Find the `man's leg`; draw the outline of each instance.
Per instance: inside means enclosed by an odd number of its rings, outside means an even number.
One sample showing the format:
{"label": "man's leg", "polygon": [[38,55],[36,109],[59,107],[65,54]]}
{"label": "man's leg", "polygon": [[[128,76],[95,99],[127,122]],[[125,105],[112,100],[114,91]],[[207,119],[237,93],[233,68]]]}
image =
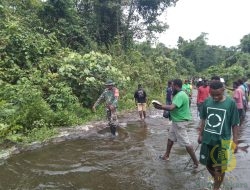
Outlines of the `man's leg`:
{"label": "man's leg", "polygon": [[214,186],[213,190],[219,190],[222,183],[224,179],[225,173],[225,172],[222,173],[221,167],[214,167],[210,165],[207,165],[206,167],[208,171],[211,175],[214,181]]}
{"label": "man's leg", "polygon": [[142,120],[142,111],[139,111],[139,115],[141,120]]}
{"label": "man's leg", "polygon": [[142,119],[143,114],[142,111],[142,104],[140,103],[136,104],[138,105],[138,110],[141,121]]}
{"label": "man's leg", "polygon": [[146,111],[143,111],[144,120],[146,117]]}
{"label": "man's leg", "polygon": [[174,127],[175,129],[174,124],[172,124],[169,129],[169,131],[166,150],[165,155],[160,158],[164,160],[169,160],[171,150],[174,143],[174,141],[175,143],[177,139],[176,138],[175,132]]}
{"label": "man's leg", "polygon": [[142,109],[143,113],[144,120],[146,117],[146,103],[143,103]]}
{"label": "man's leg", "polygon": [[163,157],[162,158],[162,159],[167,160],[169,159],[170,154],[172,147],[174,143],[172,140],[168,139],[166,151]]}
{"label": "man's leg", "polygon": [[114,124],[110,124],[110,128],[111,134],[115,136],[116,132],[116,126]]}
{"label": "man's leg", "polygon": [[208,171],[212,177],[213,180],[215,176],[214,172],[214,168],[212,166],[208,165],[206,167]]}
{"label": "man's leg", "polygon": [[214,170],[214,190],[219,190],[222,183],[224,179],[225,173],[224,171],[222,174],[222,168],[220,167],[215,167]]}
{"label": "man's leg", "polygon": [[116,128],[118,125],[118,120],[116,110],[112,110],[114,111],[111,111],[111,119],[109,123],[111,134],[114,135],[116,134]]}
{"label": "man's leg", "polygon": [[196,156],[193,148],[192,145],[188,145],[187,147],[186,145],[186,149],[190,156],[193,161],[194,165],[197,166],[199,165],[199,162]]}

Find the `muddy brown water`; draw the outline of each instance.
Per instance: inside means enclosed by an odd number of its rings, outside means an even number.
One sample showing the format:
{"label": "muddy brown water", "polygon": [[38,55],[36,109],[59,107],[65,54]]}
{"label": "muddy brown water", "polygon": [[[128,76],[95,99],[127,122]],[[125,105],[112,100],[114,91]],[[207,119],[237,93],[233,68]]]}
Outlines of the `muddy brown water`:
{"label": "muddy brown water", "polygon": [[[62,190],[67,189],[78,190],[188,190],[203,189],[211,186],[211,178],[205,168],[201,167],[199,171],[193,171],[191,167],[192,163],[187,166],[190,158],[183,147],[181,147],[176,143],[173,147],[171,154],[170,161],[163,161],[159,160],[159,156],[165,152],[168,130],[170,124],[167,119],[162,118],[162,113],[156,110],[151,107],[148,111],[148,117],[145,122],[138,121],[138,116],[136,112],[128,117],[121,118],[120,122],[127,123],[118,129],[118,134],[115,138],[111,138],[109,130],[107,128],[85,136],[80,139],[51,144],[31,151],[25,152],[12,156],[0,165],[0,190],[14,189],[23,190],[29,189],[36,190],[45,189]],[[222,189],[250,190],[250,157],[248,152],[240,150],[236,155],[237,161],[237,167],[232,171],[226,173],[226,178]],[[196,129],[198,122],[196,107],[193,101],[191,108],[193,116],[193,121],[189,124],[188,133],[195,149],[197,146],[197,133]],[[241,129],[240,138],[240,146],[244,146],[250,143],[250,115],[249,111],[245,122]],[[199,156],[199,146],[195,154]]]}

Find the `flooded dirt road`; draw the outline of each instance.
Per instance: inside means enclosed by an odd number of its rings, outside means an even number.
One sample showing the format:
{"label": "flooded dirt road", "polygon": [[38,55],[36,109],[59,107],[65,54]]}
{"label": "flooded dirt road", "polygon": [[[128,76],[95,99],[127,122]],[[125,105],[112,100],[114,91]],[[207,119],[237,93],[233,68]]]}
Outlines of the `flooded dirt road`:
{"label": "flooded dirt road", "polygon": [[[148,111],[148,117],[145,122],[138,121],[138,116],[136,112],[125,118],[121,118],[120,122],[124,124],[118,130],[118,136],[114,138],[110,137],[109,129],[104,129],[95,133],[91,133],[80,139],[51,144],[35,150],[21,153],[13,156],[8,159],[0,165],[0,190],[15,189],[21,190],[32,189],[38,190],[42,189],[61,190],[67,189],[78,190],[196,190],[205,188],[211,186],[211,178],[205,168],[201,167],[199,171],[194,172],[191,167],[192,162],[187,166],[190,159],[185,149],[175,143],[171,153],[170,161],[163,161],[159,160],[159,156],[164,154],[170,122],[162,117],[162,112],[156,110],[151,107]],[[236,154],[237,162],[236,169],[226,174],[226,178],[222,189],[245,190],[250,190],[250,181],[247,176],[250,176],[250,158],[249,153],[241,150]],[[198,146],[196,153],[198,157],[200,147],[197,143],[197,132],[198,120],[197,116],[196,105],[193,103],[191,108],[193,116],[193,121],[189,124],[188,133],[195,149]],[[248,111],[247,120],[241,129],[240,142],[240,146],[244,146],[250,143],[250,115]]]}

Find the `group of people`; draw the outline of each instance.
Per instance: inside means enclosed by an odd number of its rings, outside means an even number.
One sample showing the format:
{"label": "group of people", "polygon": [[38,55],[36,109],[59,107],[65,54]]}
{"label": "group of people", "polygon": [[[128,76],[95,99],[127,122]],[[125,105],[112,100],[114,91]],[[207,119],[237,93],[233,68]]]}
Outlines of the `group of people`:
{"label": "group of people", "polygon": [[[248,103],[248,90],[239,84],[241,82],[234,82],[233,96],[231,97],[225,92],[225,80],[217,76],[213,76],[210,81],[206,80],[200,80],[196,90],[198,91],[197,98],[197,106],[200,120],[198,130],[199,131],[198,138],[198,143],[201,144],[199,160],[196,157],[195,152],[189,140],[187,132],[187,127],[188,123],[191,119],[190,104],[190,92],[192,88],[187,90],[187,80],[184,81],[184,88],[180,79],[176,79],[168,83],[166,90],[166,97],[167,101],[166,105],[162,105],[154,104],[155,108],[170,111],[172,125],[169,130],[167,146],[165,154],[159,157],[164,160],[170,160],[170,152],[174,142],[178,141],[180,145],[184,146],[192,159],[194,168],[198,168],[199,164],[205,165],[208,171],[212,176],[214,180],[213,190],[219,190],[225,175],[225,171],[229,171],[235,163],[234,160],[228,155],[232,155],[237,152],[238,136],[238,129],[242,122],[241,118],[242,112],[246,111]],[[172,87],[172,99],[168,100],[170,89]],[[241,107],[238,106],[240,101]],[[244,103],[246,106],[244,109]]]}
{"label": "group of people", "polygon": [[[227,92],[226,93],[226,89],[232,91],[232,97],[234,100],[236,104],[238,111],[240,119],[240,126],[241,126],[244,120],[246,113],[248,109],[248,105],[249,89],[248,85],[245,78],[243,79],[239,79],[233,82],[233,88],[229,88],[225,86],[225,81],[224,79],[217,76],[215,76],[211,78],[211,81],[217,81],[215,80],[222,82],[225,88],[224,94],[229,96]],[[198,113],[200,114],[201,108],[205,100],[209,95],[209,88],[208,81],[206,80],[201,80],[198,87],[197,102]]]}
{"label": "group of people", "polygon": [[238,80],[233,82],[233,97],[236,103],[239,114],[240,120],[240,126],[241,126],[245,118],[246,113],[248,109],[248,102],[249,92],[249,88],[247,84],[245,79],[240,79]]}
{"label": "group of people", "polygon": [[[187,132],[187,127],[192,118],[190,107],[192,96],[192,87],[186,79],[183,84],[182,79],[174,79],[173,81],[169,81],[166,90],[166,105],[154,104],[154,108],[162,110],[166,110],[170,112],[172,124],[169,131],[166,150],[164,155],[159,157],[164,160],[170,160],[170,153],[174,143],[178,141],[180,145],[185,147],[193,162],[193,166],[195,169],[199,167],[199,163],[205,165],[208,171],[212,176],[214,180],[213,190],[219,190],[225,175],[225,171],[228,171],[228,167],[232,164],[232,160],[229,159],[228,155],[237,152],[238,136],[238,127],[242,124],[241,115],[241,109],[245,109],[244,104],[241,100],[244,101],[244,94],[240,82],[234,82],[233,95],[232,99],[225,91],[225,85],[220,77],[214,76],[210,81],[202,80],[198,89],[197,100],[197,104],[200,120],[198,128],[199,133],[197,141],[201,146],[199,160],[196,156],[195,151],[189,139]],[[93,111],[103,98],[106,100],[106,104],[107,110],[110,110],[109,124],[110,124],[111,133],[115,135],[115,125],[117,125],[117,117],[116,110],[119,93],[118,89],[114,87],[113,81],[108,81],[106,84],[107,87],[93,106]],[[146,109],[147,95],[140,84],[134,94],[134,96],[137,107],[141,121],[146,117]],[[245,104],[248,105],[248,96],[249,90],[244,90],[245,94]]]}

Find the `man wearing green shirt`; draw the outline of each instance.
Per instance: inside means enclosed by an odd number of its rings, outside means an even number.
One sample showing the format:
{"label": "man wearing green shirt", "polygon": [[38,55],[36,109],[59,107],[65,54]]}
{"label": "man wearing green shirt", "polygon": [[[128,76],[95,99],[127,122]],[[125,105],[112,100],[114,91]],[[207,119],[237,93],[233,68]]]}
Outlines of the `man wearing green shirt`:
{"label": "man wearing green shirt", "polygon": [[185,93],[186,91],[187,96],[188,94],[189,100],[189,107],[191,104],[192,94],[192,90],[191,86],[188,81],[187,78],[184,82],[183,86],[182,84],[182,89]]}
{"label": "man wearing green shirt", "polygon": [[155,108],[160,109],[166,110],[170,111],[170,115],[172,122],[172,126],[170,127],[168,139],[167,148],[165,153],[164,156],[161,156],[161,159],[165,160],[169,160],[170,152],[174,143],[174,142],[178,141],[179,144],[185,147],[187,151],[192,159],[194,163],[194,168],[198,167],[199,163],[197,159],[193,148],[189,140],[189,138],[187,132],[187,127],[189,123],[190,120],[192,119],[191,114],[189,107],[189,98],[187,94],[183,91],[182,90],[182,81],[179,79],[175,79],[173,82],[173,100],[171,105],[160,105],[154,104]]}
{"label": "man wearing green shirt", "polygon": [[[200,114],[201,120],[199,128],[200,130],[198,140],[198,142],[202,144],[200,152],[200,163],[206,166],[207,169],[212,176],[214,180],[214,185],[213,190],[219,190],[222,183],[225,175],[225,171],[229,171],[236,166],[236,160],[234,154],[235,151],[237,151],[237,144],[238,126],[240,122],[237,107],[235,101],[229,97],[224,95],[224,87],[222,82],[218,81],[213,81],[210,85],[210,97],[207,98],[204,103]],[[233,134],[233,138],[231,142],[232,133]]]}

